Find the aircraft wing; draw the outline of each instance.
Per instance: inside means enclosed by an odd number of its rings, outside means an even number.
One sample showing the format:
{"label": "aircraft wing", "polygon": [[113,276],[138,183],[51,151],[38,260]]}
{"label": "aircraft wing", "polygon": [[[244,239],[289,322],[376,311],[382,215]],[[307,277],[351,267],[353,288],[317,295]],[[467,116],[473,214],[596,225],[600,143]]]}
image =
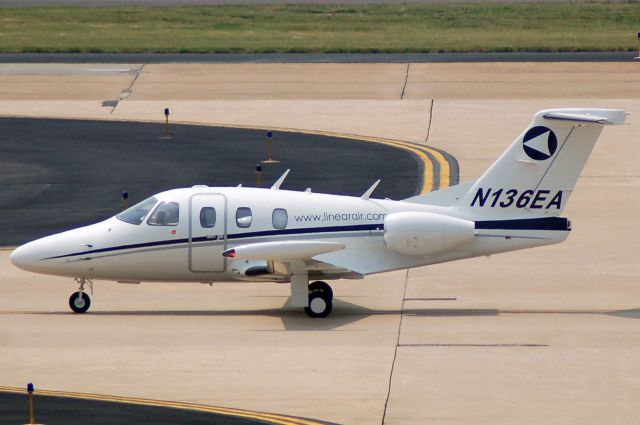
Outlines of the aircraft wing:
{"label": "aircraft wing", "polygon": [[307,272],[310,278],[315,279],[323,278],[327,279],[336,278],[362,279],[364,275],[339,265],[329,263],[315,259],[314,257],[344,249],[345,245],[341,243],[321,241],[303,241],[295,240],[291,241],[261,242],[237,246],[223,252],[223,256],[234,259],[252,261],[266,261],[268,266],[264,277],[274,278],[274,276],[287,277],[295,273]]}
{"label": "aircraft wing", "polygon": [[242,245],[224,251],[222,255],[226,257],[235,258],[243,260],[292,261],[309,259],[315,256],[344,249],[345,245],[340,243],[320,241],[278,241],[276,242],[264,242]]}

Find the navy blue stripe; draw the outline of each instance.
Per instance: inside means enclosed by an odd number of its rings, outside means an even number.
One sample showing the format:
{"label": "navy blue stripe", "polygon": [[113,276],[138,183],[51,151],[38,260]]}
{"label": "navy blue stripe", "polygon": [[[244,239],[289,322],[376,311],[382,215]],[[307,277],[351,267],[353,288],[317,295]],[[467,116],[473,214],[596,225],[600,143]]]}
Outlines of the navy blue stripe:
{"label": "navy blue stripe", "polygon": [[566,231],[571,230],[570,222],[567,218],[559,217],[548,217],[544,218],[521,219],[503,220],[475,221],[475,229],[492,230],[557,230]]}
{"label": "navy blue stripe", "polygon": [[53,259],[69,257],[73,256],[107,252],[117,250],[131,249],[158,246],[170,245],[187,243],[189,239],[173,239],[171,240],[167,240],[150,242],[134,244],[122,245],[114,247],[110,247],[97,249],[79,252],[57,256],[45,258],[45,260],[49,259]]}
{"label": "navy blue stripe", "polygon": [[323,227],[305,228],[289,229],[239,233],[235,234],[229,234],[227,239],[242,239],[247,238],[268,236],[289,235],[315,233],[330,233],[335,232],[358,231],[381,230],[383,229],[383,223],[378,224],[353,225],[347,226],[331,226]]}
{"label": "navy blue stripe", "polygon": [[[378,224],[353,225],[347,226],[335,226],[289,229],[239,233],[226,235],[228,240],[242,239],[256,237],[303,234],[326,233],[360,231],[379,230],[383,230],[383,224]],[[71,257],[81,255],[85,255],[115,251],[121,250],[171,245],[188,243],[189,239],[184,238],[133,244],[123,245],[78,252],[57,256],[46,258],[43,260]],[[192,242],[196,242],[213,241],[209,238],[203,237],[192,238]]]}

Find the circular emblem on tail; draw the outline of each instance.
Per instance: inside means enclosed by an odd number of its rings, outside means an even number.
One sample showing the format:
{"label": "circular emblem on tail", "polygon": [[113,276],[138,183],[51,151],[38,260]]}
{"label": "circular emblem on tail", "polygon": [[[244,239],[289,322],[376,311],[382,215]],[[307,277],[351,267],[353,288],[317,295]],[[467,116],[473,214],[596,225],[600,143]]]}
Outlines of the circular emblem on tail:
{"label": "circular emblem on tail", "polygon": [[556,136],[552,130],[543,126],[537,126],[528,130],[523,139],[523,147],[524,151],[531,159],[541,161],[550,158],[555,152],[557,148],[557,140]]}

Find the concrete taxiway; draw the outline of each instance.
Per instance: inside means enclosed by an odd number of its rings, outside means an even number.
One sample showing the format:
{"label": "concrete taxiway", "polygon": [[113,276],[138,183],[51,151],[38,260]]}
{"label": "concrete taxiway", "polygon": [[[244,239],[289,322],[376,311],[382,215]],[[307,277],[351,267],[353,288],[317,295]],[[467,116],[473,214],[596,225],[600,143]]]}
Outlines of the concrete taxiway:
{"label": "concrete taxiway", "polygon": [[[0,77],[0,115],[161,121],[164,106],[175,110],[174,120],[215,124],[286,127],[383,137],[437,146],[458,158],[462,180],[477,177],[523,130],[537,110],[550,107],[585,106],[624,108],[632,112],[629,126],[605,128],[565,213],[573,222],[572,236],[561,245],[367,277],[364,281],[336,281],[334,314],[326,320],[311,320],[287,306],[288,286],[271,284],[240,284],[200,285],[164,284],[120,285],[98,281],[90,315],[68,314],[66,300],[76,286],[67,279],[26,274],[10,266],[7,251],[0,253],[0,385],[21,386],[31,380],[42,388],[189,402],[286,414],[348,424],[501,423],[629,424],[640,416],[640,327],[640,272],[637,215],[640,199],[640,153],[635,122],[640,113],[640,74],[635,63],[523,63],[515,64],[365,64],[164,65],[100,66],[110,71],[87,71],[96,65],[66,65],[75,75],[61,75],[59,66],[48,76],[47,65],[21,65],[24,71]],[[117,99],[116,108],[102,104]]]}

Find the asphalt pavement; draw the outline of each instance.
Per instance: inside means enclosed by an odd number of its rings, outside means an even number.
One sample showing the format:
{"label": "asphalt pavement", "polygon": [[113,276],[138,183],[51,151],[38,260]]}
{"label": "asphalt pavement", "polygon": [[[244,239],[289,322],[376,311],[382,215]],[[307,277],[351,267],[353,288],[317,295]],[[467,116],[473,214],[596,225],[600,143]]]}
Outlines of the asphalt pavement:
{"label": "asphalt pavement", "polygon": [[[3,171],[0,177],[0,246],[12,246],[43,236],[105,219],[122,209],[121,192],[128,191],[130,205],[164,190],[201,184],[212,186],[257,185],[256,165],[267,157],[266,131],[259,130],[186,125],[170,125],[171,139],[163,139],[164,124],[153,123],[71,120],[0,118],[0,161]],[[291,172],[281,189],[303,190],[310,186],[314,192],[350,195],[361,195],[378,177],[383,180],[372,197],[402,199],[416,194],[421,182],[421,164],[409,151],[379,144],[325,136],[273,131],[273,157],[280,163],[262,166],[262,180],[267,187],[289,168]]]}
{"label": "asphalt pavement", "polygon": [[[143,424],[166,425],[251,425],[281,423],[283,422],[266,421],[255,418],[243,417],[159,406],[148,406],[125,403],[51,396],[36,394],[34,398],[35,416],[37,424],[56,425],[122,425]],[[4,392],[0,391],[0,420],[2,424],[20,424],[29,423],[28,397],[26,393],[22,394]]]}

